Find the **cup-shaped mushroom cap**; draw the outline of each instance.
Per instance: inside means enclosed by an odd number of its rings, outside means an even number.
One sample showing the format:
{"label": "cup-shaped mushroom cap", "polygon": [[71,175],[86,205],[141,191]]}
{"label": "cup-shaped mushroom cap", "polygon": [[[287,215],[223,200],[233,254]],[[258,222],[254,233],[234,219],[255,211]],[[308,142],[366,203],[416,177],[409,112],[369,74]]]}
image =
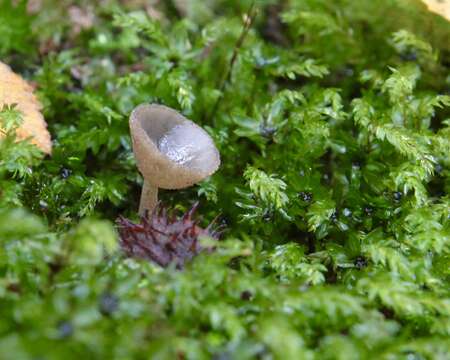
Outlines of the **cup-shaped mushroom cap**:
{"label": "cup-shaped mushroom cap", "polygon": [[130,117],[130,128],[134,152],[138,168],[146,180],[156,187],[168,189],[178,189],[190,186],[202,180],[216,171],[220,164],[220,155],[211,138],[206,131],[174,110],[165,106],[159,105],[143,104],[134,109]]}

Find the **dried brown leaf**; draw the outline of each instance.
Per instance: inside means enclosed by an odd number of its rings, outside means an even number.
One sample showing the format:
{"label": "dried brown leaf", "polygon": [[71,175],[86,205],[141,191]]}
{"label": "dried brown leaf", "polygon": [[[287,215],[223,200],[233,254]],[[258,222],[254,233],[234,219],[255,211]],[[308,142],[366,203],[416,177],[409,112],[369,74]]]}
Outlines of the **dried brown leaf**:
{"label": "dried brown leaf", "polygon": [[[17,138],[21,140],[31,138],[31,142],[40,148],[44,153],[51,154],[51,140],[50,135],[47,129],[47,125],[41,113],[42,106],[33,93],[33,89],[26,81],[16,74],[4,63],[0,62],[0,109],[5,105],[17,104],[17,108],[23,115],[23,123],[17,130]],[[4,136],[1,131],[0,136]]]}
{"label": "dried brown leaf", "polygon": [[450,21],[450,0],[422,0],[422,2],[426,4],[428,8],[428,10],[435,13],[440,15],[449,21]]}

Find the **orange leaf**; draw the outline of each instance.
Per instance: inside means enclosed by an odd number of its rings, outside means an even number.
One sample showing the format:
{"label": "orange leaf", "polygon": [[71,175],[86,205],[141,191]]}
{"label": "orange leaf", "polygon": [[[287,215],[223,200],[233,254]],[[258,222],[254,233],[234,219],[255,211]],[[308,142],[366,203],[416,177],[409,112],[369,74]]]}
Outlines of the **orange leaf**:
{"label": "orange leaf", "polygon": [[[40,111],[42,106],[33,93],[33,89],[26,81],[16,74],[4,63],[0,62],[0,109],[5,105],[17,104],[17,109],[23,114],[23,123],[17,130],[17,138],[22,140],[30,138],[31,142],[37,146],[45,153],[50,154],[52,145],[50,135],[47,129],[47,125]],[[3,135],[0,126],[0,137]]]}

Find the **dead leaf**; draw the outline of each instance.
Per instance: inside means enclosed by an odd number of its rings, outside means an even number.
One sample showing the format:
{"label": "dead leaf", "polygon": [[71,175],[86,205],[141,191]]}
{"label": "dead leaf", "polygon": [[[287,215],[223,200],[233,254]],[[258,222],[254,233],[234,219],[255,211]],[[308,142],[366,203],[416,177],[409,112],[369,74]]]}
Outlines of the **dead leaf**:
{"label": "dead leaf", "polygon": [[426,4],[428,8],[429,11],[439,14],[447,20],[450,21],[450,0],[422,0],[422,2]]}
{"label": "dead leaf", "polygon": [[51,154],[51,138],[47,129],[47,125],[41,113],[42,106],[33,93],[33,88],[24,80],[20,76],[16,74],[4,63],[0,62],[0,108],[7,105],[17,104],[17,108],[23,115],[23,123],[17,130],[17,138],[21,140],[31,138],[31,142],[40,148],[44,153]]}
{"label": "dead leaf", "polygon": [[42,7],[42,0],[28,0],[27,5],[27,10],[29,14],[37,14],[41,11]]}
{"label": "dead leaf", "polygon": [[68,14],[72,25],[72,34],[75,35],[79,34],[83,30],[87,30],[93,27],[95,20],[94,10],[91,8],[83,8],[76,6],[70,6],[68,10]]}

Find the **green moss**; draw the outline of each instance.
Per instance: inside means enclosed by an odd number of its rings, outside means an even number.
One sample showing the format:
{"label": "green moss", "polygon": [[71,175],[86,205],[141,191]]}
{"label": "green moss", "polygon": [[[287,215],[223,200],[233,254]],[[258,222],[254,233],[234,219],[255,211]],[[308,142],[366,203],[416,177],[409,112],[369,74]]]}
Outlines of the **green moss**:
{"label": "green moss", "polygon": [[[28,15],[23,2],[0,1],[0,51],[1,59],[35,84],[54,143],[52,157],[44,157],[28,142],[15,143],[14,130],[22,116],[11,106],[0,109],[0,119],[8,135],[0,140],[0,356],[6,359],[144,358],[228,359],[447,359],[450,352],[450,207],[449,203],[450,171],[449,22],[425,11],[425,7],[415,0],[255,1],[256,17],[246,34],[241,16],[250,9],[251,1],[193,0],[183,9],[181,1],[163,1],[149,11],[159,19],[150,18],[139,5],[125,5],[118,1],[43,1],[39,13]],[[141,102],[158,102],[176,108],[209,131],[222,155],[221,170],[198,186],[182,191],[161,191],[163,203],[181,213],[198,200],[205,225],[219,214],[228,227],[215,252],[198,256],[182,271],[124,257],[118,249],[114,221],[119,214],[135,218],[142,181],[134,162],[128,130],[128,113]],[[94,16],[93,25],[78,30],[68,15],[68,6],[78,6]]]}

